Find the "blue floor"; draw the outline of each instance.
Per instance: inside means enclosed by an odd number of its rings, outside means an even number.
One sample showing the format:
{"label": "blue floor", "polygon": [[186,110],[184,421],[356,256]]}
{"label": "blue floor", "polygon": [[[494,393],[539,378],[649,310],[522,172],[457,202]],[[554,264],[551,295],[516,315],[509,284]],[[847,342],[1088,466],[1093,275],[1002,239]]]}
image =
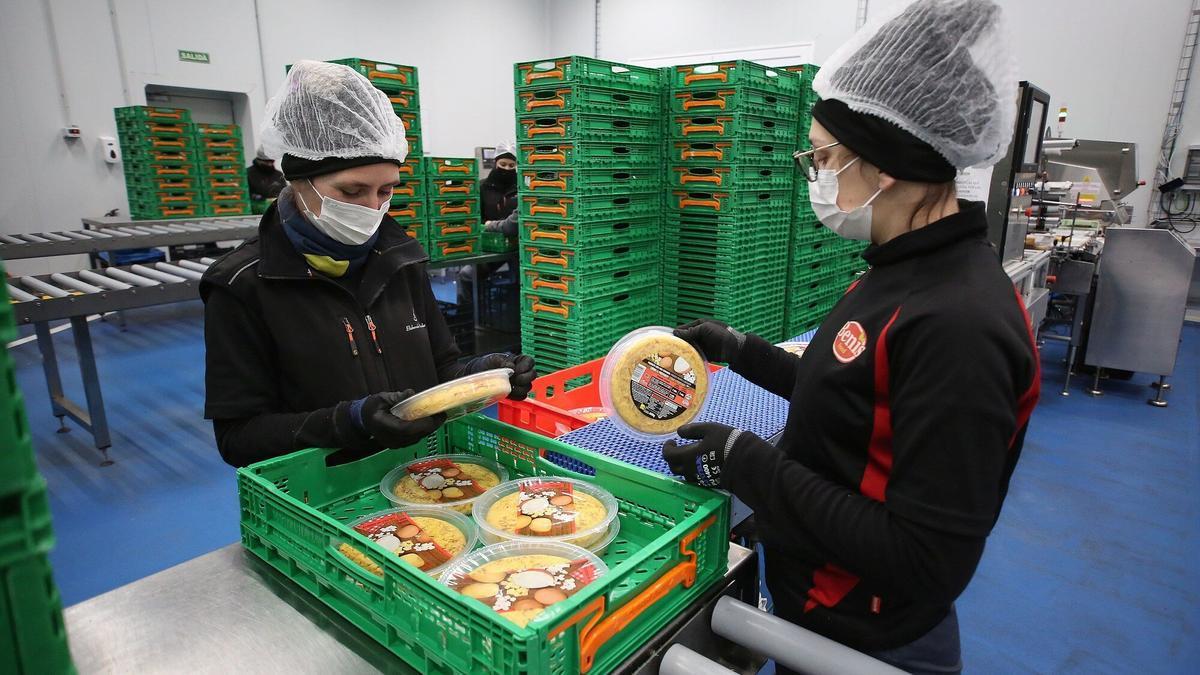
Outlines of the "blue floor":
{"label": "blue floor", "polygon": [[[1200,673],[1200,668],[1200,487],[1200,326],[1188,325],[1167,410],[1145,406],[1150,378],[1138,375],[1130,382],[1107,382],[1103,398],[1086,397],[1080,377],[1070,398],[1060,398],[1062,349],[1055,343],[1044,348],[1045,386],[1005,508],[974,581],[959,602],[965,662],[970,673]],[[107,322],[91,323],[113,435],[113,466],[101,468],[89,435],[78,429],[59,435],[50,412],[36,344],[13,348],[43,474],[48,481],[58,543],[51,557],[65,604],[72,604],[238,540],[235,471],[222,463],[214,447],[211,426],[202,419],[204,350],[199,302],[131,312],[126,332]],[[82,401],[69,330],[55,338],[69,394]]]}

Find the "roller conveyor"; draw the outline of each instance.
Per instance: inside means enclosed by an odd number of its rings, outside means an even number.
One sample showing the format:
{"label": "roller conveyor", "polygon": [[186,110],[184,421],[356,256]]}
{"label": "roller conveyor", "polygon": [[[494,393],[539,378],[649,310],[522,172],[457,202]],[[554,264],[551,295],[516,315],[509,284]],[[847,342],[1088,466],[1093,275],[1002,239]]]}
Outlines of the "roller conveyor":
{"label": "roller conveyor", "polygon": [[85,230],[8,235],[0,235],[0,258],[10,260],[80,254],[89,254],[122,249],[159,247],[246,239],[257,235],[259,216],[233,216],[229,217],[213,217],[195,220],[133,221],[110,218],[84,219]]}

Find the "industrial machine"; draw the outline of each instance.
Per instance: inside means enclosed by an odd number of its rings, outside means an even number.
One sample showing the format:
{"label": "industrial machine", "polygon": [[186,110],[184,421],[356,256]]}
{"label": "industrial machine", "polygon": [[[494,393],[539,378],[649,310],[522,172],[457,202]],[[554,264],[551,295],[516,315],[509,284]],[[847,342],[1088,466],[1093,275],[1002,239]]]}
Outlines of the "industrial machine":
{"label": "industrial machine", "polygon": [[1001,261],[1006,262],[1022,259],[1033,199],[1032,191],[1037,181],[1039,168],[1042,158],[1043,131],[1046,127],[1049,104],[1049,94],[1024,80],[1018,87],[1018,113],[1012,142],[1008,154],[992,168],[987,203],[987,214],[989,226],[989,239],[1001,254]]}

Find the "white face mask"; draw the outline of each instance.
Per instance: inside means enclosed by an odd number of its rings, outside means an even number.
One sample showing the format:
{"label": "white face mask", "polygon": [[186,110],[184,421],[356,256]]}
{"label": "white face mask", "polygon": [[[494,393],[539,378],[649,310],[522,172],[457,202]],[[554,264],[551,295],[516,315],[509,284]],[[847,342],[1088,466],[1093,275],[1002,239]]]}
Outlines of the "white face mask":
{"label": "white face mask", "polygon": [[853,240],[870,241],[871,237],[872,213],[871,204],[882,191],[881,187],[862,205],[848,212],[841,210],[837,203],[839,189],[838,176],[857,161],[856,157],[839,170],[821,169],[817,171],[817,181],[810,185],[810,201],[813,209],[820,221],[836,234],[844,238]]}
{"label": "white face mask", "polygon": [[321,194],[309,179],[310,185],[321,198],[321,215],[317,216],[308,208],[302,196],[296,191],[303,207],[305,216],[318,230],[337,241],[349,245],[360,245],[368,241],[378,229],[382,219],[389,209],[390,200],[384,202],[378,210],[333,199]]}

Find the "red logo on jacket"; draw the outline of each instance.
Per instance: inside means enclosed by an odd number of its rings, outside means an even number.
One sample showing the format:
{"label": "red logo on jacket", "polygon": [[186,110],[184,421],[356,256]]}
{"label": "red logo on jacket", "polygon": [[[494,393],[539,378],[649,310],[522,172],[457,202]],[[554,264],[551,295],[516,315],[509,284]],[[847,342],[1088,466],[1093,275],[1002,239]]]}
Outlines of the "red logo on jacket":
{"label": "red logo on jacket", "polygon": [[833,354],[841,363],[849,363],[854,360],[866,350],[867,344],[867,335],[861,324],[855,321],[849,321],[840,329],[833,342]]}

